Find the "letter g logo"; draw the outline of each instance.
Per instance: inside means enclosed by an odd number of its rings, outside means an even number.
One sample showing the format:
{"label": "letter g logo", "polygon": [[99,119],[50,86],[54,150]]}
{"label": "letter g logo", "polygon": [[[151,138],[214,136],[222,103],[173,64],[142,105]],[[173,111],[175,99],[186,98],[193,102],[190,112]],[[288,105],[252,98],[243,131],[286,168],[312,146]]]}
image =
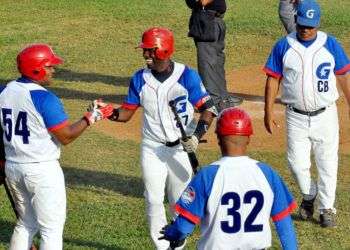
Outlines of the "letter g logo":
{"label": "letter g logo", "polygon": [[318,78],[324,80],[328,79],[331,71],[331,63],[327,62],[320,64],[317,68],[316,70],[316,74]]}
{"label": "letter g logo", "polygon": [[306,12],[306,17],[312,19],[314,16],[315,10],[313,9],[311,9]]}

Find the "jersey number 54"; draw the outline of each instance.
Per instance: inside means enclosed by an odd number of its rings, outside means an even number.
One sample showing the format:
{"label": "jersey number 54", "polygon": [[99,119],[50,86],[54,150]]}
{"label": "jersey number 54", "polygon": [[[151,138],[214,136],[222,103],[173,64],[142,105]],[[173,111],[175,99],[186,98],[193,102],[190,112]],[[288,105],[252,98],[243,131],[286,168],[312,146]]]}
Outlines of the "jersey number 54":
{"label": "jersey number 54", "polygon": [[15,120],[15,122],[14,135],[23,137],[22,138],[23,145],[24,144],[29,144],[29,140],[30,132],[28,129],[27,122],[27,112],[19,111],[17,118],[13,116],[13,114],[12,109],[4,108],[2,108],[2,118],[5,136],[6,139],[9,143],[12,139],[13,133],[13,120]]}

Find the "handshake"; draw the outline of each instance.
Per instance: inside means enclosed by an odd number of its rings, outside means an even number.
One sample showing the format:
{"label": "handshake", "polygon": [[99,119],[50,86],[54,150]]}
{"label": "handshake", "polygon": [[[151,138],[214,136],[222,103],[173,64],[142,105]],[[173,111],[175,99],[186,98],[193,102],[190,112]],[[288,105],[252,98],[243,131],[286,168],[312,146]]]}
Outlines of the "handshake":
{"label": "handshake", "polygon": [[84,116],[84,118],[87,122],[89,126],[100,120],[102,120],[108,118],[112,116],[114,111],[114,108],[112,104],[108,104],[103,102],[102,99],[99,99],[95,100],[88,106],[87,111]]}

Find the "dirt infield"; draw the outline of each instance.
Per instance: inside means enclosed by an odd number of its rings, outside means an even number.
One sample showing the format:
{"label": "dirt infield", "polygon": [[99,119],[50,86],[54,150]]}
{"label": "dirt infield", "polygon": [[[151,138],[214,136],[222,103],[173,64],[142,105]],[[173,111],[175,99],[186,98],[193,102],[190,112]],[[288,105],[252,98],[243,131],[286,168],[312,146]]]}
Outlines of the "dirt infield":
{"label": "dirt infield", "polygon": [[[244,98],[244,102],[240,107],[249,112],[253,120],[254,135],[252,136],[250,150],[262,150],[280,152],[285,151],[286,147],[285,125],[284,106],[277,103],[275,106],[275,117],[280,127],[276,129],[273,135],[268,134],[265,129],[263,124],[264,106],[264,96],[265,76],[261,69],[261,66],[251,66],[227,72],[228,87],[230,91]],[[119,139],[127,139],[139,142],[141,138],[142,116],[142,109],[138,109],[132,120],[127,123],[115,123],[104,121],[97,125],[97,129],[106,134],[114,136]],[[340,119],[340,152],[349,153],[350,147],[350,134],[349,111],[344,98],[340,90],[341,96],[338,101],[338,111]],[[199,146],[203,148],[212,148],[217,147],[216,142],[216,137],[214,131],[215,124],[204,137],[208,142]]]}

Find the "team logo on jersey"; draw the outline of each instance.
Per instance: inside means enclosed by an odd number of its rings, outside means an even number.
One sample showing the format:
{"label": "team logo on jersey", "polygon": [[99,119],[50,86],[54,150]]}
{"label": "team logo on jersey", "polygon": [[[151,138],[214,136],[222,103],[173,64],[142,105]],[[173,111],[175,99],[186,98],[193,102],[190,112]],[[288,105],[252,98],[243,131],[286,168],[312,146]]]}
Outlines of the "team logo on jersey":
{"label": "team logo on jersey", "polygon": [[181,197],[182,202],[186,203],[184,204],[189,204],[193,202],[195,198],[195,193],[194,189],[190,186],[188,187],[187,187],[185,191],[183,193]]}
{"label": "team logo on jersey", "polygon": [[312,19],[314,17],[315,11],[314,9],[311,9],[306,12],[306,17]]}
{"label": "team logo on jersey", "polygon": [[329,76],[331,69],[331,63],[327,62],[321,64],[317,67],[316,72],[316,74],[318,78],[324,80],[329,78]]}

